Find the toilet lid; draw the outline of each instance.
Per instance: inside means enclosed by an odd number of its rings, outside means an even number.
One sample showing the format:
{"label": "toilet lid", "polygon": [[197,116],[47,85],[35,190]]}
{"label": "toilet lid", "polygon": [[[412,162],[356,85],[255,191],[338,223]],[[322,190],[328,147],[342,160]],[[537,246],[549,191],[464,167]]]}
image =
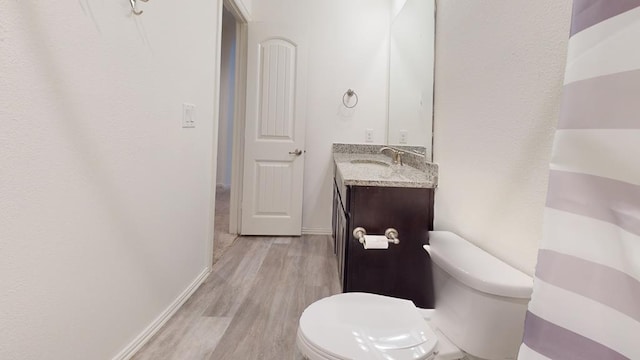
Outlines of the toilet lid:
{"label": "toilet lid", "polygon": [[335,357],[347,359],[429,359],[437,343],[437,336],[424,320],[415,306],[411,301],[367,293],[345,293],[322,299],[310,305],[303,313],[300,319],[299,329],[306,341],[315,347]]}

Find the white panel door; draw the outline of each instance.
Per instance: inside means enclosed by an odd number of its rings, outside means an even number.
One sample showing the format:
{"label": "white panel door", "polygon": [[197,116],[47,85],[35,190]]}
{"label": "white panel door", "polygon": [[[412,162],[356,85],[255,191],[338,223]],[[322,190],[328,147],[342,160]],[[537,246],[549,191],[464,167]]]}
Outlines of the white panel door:
{"label": "white panel door", "polygon": [[293,34],[282,25],[258,23],[249,23],[247,71],[247,96],[241,234],[246,235],[301,235],[305,138],[306,50],[299,35]]}

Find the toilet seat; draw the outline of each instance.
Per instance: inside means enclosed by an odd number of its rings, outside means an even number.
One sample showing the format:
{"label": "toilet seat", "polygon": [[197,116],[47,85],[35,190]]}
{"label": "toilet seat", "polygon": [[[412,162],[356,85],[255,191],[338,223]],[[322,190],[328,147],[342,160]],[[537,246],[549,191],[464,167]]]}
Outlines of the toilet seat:
{"label": "toilet seat", "polygon": [[366,293],[344,293],[325,298],[310,305],[303,313],[300,319],[297,342],[300,350],[311,360],[379,359],[411,359],[416,360],[433,359],[438,337],[425,321],[416,307],[411,301]]}

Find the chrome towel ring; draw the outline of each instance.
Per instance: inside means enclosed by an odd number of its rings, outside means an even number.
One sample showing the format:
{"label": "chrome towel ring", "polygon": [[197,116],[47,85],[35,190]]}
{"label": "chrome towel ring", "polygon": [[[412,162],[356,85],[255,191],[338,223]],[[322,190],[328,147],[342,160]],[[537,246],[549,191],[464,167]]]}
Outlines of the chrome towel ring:
{"label": "chrome towel ring", "polygon": [[[133,14],[138,16],[142,14],[144,12],[141,10],[137,10],[136,4],[138,0],[129,0],[132,10],[132,12]],[[140,0],[139,1],[147,2],[150,0]]]}
{"label": "chrome towel ring", "polygon": [[[359,100],[358,96],[353,89],[348,89],[343,96],[342,100],[345,107],[348,108],[353,108],[357,105]],[[350,106],[348,105],[348,101],[355,96],[355,102],[354,104]]]}

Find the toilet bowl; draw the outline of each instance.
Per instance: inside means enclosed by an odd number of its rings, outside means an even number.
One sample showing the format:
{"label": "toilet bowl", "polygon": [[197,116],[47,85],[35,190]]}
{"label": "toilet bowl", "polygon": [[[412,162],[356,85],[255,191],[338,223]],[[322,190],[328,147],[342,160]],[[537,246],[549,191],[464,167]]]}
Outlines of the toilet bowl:
{"label": "toilet bowl", "polygon": [[434,264],[435,310],[419,309],[411,301],[392,297],[365,293],[345,293],[331,296],[317,301],[306,308],[300,318],[297,336],[297,345],[300,352],[310,360],[380,359],[391,360],[419,359],[436,360],[453,360],[465,357],[484,359],[515,359],[522,335],[526,310],[532,287],[531,278],[456,235],[449,232],[430,232],[430,245],[425,247]]}

